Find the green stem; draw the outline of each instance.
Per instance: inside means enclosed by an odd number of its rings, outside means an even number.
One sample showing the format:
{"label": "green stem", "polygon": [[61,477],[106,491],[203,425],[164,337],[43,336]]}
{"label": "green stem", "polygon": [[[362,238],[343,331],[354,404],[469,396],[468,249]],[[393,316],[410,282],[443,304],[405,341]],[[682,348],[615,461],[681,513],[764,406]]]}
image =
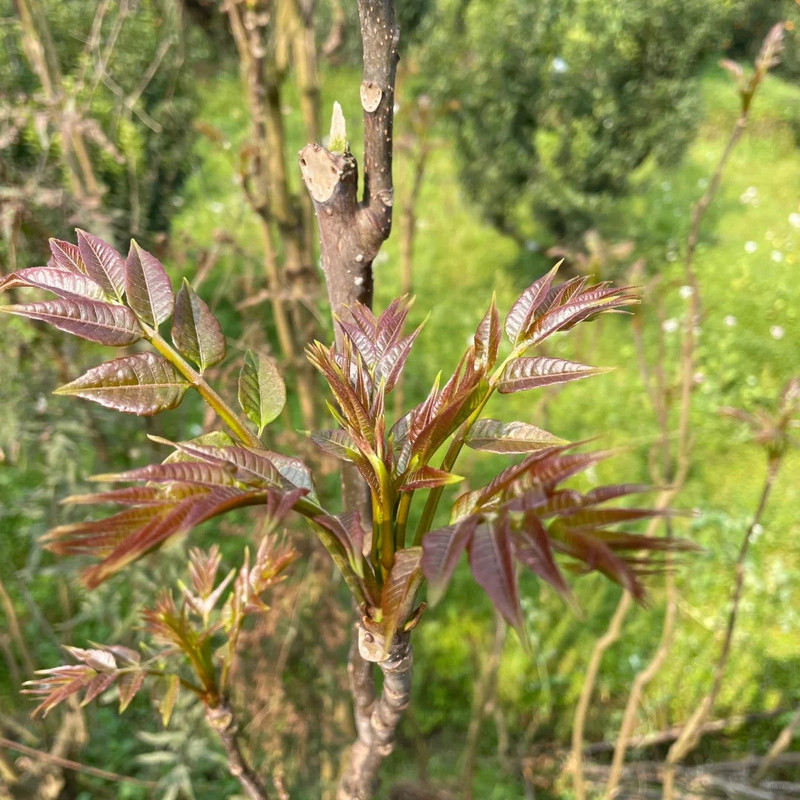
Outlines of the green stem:
{"label": "green stem", "polygon": [[384,578],[386,578],[391,570],[394,561],[395,541],[393,531],[391,508],[388,508],[382,505],[376,511],[380,528],[381,544],[381,565]]}
{"label": "green stem", "polygon": [[378,498],[374,491],[371,491],[371,505],[373,510],[372,517],[372,536],[371,563],[375,565],[379,564],[380,544],[380,528],[377,511],[380,507]]}
{"label": "green stem", "polygon": [[[179,682],[182,687],[200,697],[205,696],[205,690],[190,681],[183,678],[179,677]],[[164,677],[171,678],[175,674],[162,670],[157,670],[145,669],[144,672],[150,677]]]}
{"label": "green stem", "polygon": [[406,531],[409,512],[413,495],[413,491],[402,492],[395,517],[396,524],[395,529],[395,551],[405,548]]}
{"label": "green stem", "polygon": [[207,382],[156,330],[143,325],[146,337],[153,347],[179,371],[199,393],[205,401],[218,415],[243,444],[263,450],[261,441],[246,425],[241,418]]}

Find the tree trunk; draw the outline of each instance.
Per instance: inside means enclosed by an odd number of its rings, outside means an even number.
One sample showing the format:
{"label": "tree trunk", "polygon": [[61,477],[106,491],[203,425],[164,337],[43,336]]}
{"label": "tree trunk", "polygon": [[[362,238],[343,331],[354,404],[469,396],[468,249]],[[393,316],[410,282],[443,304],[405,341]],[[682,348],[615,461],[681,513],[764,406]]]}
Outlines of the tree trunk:
{"label": "tree trunk", "polygon": [[[358,201],[358,166],[350,150],[331,151],[318,144],[309,144],[300,153],[300,168],[313,203],[319,225],[322,262],[331,309],[335,315],[346,315],[346,308],[357,301],[371,307],[373,291],[372,263],[391,230],[394,199],[392,172],[394,100],[399,34],[395,25],[393,0],[359,0],[364,69],[361,90],[364,130],[364,175],[362,199]],[[389,648],[359,620],[354,628],[358,640],[352,646],[349,667],[358,736],[350,752],[349,760],[339,785],[337,800],[368,800],[375,795],[380,764],[393,748],[397,725],[409,701],[413,656],[408,632],[396,634]],[[346,508],[359,508],[363,522],[371,520],[369,491],[356,470],[343,470],[343,495]],[[384,677],[381,695],[376,697],[371,664],[377,663]]]}

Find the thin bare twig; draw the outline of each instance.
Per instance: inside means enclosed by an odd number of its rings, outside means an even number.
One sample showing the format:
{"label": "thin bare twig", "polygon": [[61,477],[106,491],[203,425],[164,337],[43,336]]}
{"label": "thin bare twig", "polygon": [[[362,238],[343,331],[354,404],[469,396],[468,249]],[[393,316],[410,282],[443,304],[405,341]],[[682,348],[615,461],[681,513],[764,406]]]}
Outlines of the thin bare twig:
{"label": "thin bare twig", "polygon": [[585,723],[591,697],[604,653],[620,636],[624,620],[632,601],[630,594],[625,592],[619,602],[606,632],[597,642],[593,649],[583,682],[581,693],[576,709],[572,734],[571,767],[573,771],[573,784],[577,800],[585,800],[586,790],[583,772],[583,747]]}
{"label": "thin bare twig", "polygon": [[51,753],[24,745],[0,736],[0,746],[12,751],[17,752],[35,759],[47,762],[56,766],[107,780],[135,785],[151,789],[156,788],[157,783],[153,781],[147,781],[88,766],[72,760],[57,756]]}
{"label": "thin bare twig", "polygon": [[237,736],[238,728],[233,711],[228,705],[222,704],[214,708],[207,709],[206,718],[210,726],[219,737],[226,752],[228,763],[228,772],[237,779],[250,800],[268,800],[269,796],[264,785],[248,763],[240,749]]}
{"label": "thin bare twig", "polygon": [[495,629],[493,645],[488,655],[484,660],[474,688],[472,710],[464,748],[464,766],[462,774],[463,800],[470,800],[474,797],[473,790],[474,774],[477,763],[479,736],[482,722],[497,690],[497,676],[507,632],[507,625],[500,614],[495,613]]}
{"label": "thin bare twig", "polygon": [[784,727],[775,741],[756,772],[753,778],[753,782],[756,786],[765,778],[767,773],[775,763],[778,758],[790,745],[796,732],[800,729],[800,708],[798,708],[788,724]]}
{"label": "thin bare twig", "polygon": [[[734,587],[723,646],[715,670],[714,682],[711,690],[702,700],[687,724],[681,736],[670,748],[664,766],[663,800],[673,800],[675,766],[696,746],[700,739],[702,726],[710,716],[719,691],[727,662],[743,586],[744,562],[752,534],[762,515],[780,464],[780,458],[769,458],[767,474],[756,513],[742,543],[736,565],[736,582]],[[739,74],[740,114],[706,191],[694,210],[685,263],[685,272],[692,291],[690,306],[699,315],[699,300],[693,260],[703,219],[717,191],[730,156],[748,124],[752,101],[767,72],[775,65],[782,46],[783,24],[779,22],[768,34],[757,59],[755,72],[747,83]],[[682,395],[686,395],[692,386],[688,366],[685,370]],[[693,348],[694,324],[690,319],[684,338]]]}

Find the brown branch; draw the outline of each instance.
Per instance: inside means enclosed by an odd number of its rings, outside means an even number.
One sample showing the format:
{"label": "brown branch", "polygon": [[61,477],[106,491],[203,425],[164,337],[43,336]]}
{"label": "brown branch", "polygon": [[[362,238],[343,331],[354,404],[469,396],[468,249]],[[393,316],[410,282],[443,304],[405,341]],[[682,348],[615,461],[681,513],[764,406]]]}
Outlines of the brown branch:
{"label": "brown branch", "polygon": [[779,470],[780,458],[772,457],[769,461],[768,469],[756,511],[741,544],[735,567],[735,583],[731,599],[731,604],[721,650],[714,669],[714,679],[711,690],[705,695],[685,726],[680,736],[670,748],[665,763],[665,794],[671,786],[674,766],[696,747],[702,736],[702,728],[712,711],[721,687],[730,651],[744,584],[744,563],[754,531],[758,528],[776,478]]}
{"label": "brown branch", "polygon": [[[709,721],[703,727],[703,734],[726,733],[734,732],[745,726],[766,720],[770,720],[787,713],[787,707],[782,707],[766,712],[753,712],[745,714],[740,714]],[[629,738],[628,747],[638,750],[642,750],[659,747],[672,743],[680,736],[683,726],[679,725],[664,730]],[[616,743],[612,741],[601,741],[586,745],[583,750],[584,756],[588,757],[610,753],[614,751]]]}
{"label": "brown branch", "polygon": [[51,753],[15,742],[4,737],[0,737],[0,747],[52,764],[56,766],[111,781],[128,783],[151,789],[156,788],[157,783],[153,781],[146,781],[105,770],[85,765],[67,758],[60,757]]}
{"label": "brown branch", "polygon": [[[346,771],[343,775],[337,791],[337,800],[372,800],[377,789],[379,768],[382,762],[393,751],[397,726],[410,700],[413,655],[409,632],[396,634],[389,649],[388,658],[384,658],[385,643],[378,632],[368,631],[362,623],[358,631],[358,652],[363,665],[351,657],[351,664],[355,665],[351,675],[358,693],[354,693],[357,705],[356,716],[358,736],[351,750]],[[366,672],[376,662],[383,673],[384,682],[380,697],[368,705],[371,680],[366,680]],[[364,715],[371,708],[368,727]]]}
{"label": "brown branch", "polygon": [[[372,263],[391,230],[393,206],[392,156],[395,77],[398,58],[399,32],[395,24],[393,0],[358,0],[364,60],[361,94],[364,122],[364,184],[361,202],[358,198],[358,168],[356,160],[345,146],[341,152],[328,150],[317,144],[308,144],[299,155],[301,173],[312,200],[319,226],[322,262],[332,314],[340,315],[357,301],[371,307],[373,290]],[[358,734],[337,791],[337,800],[369,800],[376,790],[379,766],[393,748],[397,725],[409,701],[413,656],[408,632],[395,635],[388,650],[379,632],[368,630],[363,619],[357,623],[358,644],[351,649],[349,668]],[[345,509],[358,509],[365,525],[372,519],[368,487],[355,469],[343,469],[343,500]],[[371,664],[377,663],[384,677],[381,695],[376,699]],[[337,332],[337,346],[342,344]]]}
{"label": "brown branch", "polygon": [[659,644],[656,651],[648,665],[637,673],[634,679],[626,705],[613,757],[606,788],[606,797],[613,797],[619,783],[626,753],[630,743],[630,739],[636,719],[640,701],[645,688],[660,670],[668,655],[672,644],[678,603],[670,601],[675,595],[675,574],[670,570],[666,575],[668,603],[665,612]]}
{"label": "brown branch", "polygon": [[345,41],[347,32],[347,18],[342,5],[341,0],[332,0],[332,18],[330,30],[321,48],[321,52],[324,57],[332,62]]}
{"label": "brown branch", "polygon": [[775,741],[756,772],[753,778],[753,783],[757,785],[762,781],[779,756],[789,747],[796,731],[800,730],[800,708],[798,708],[789,723],[784,727]]}
{"label": "brown branch", "polygon": [[583,746],[585,722],[591,697],[604,653],[620,636],[624,620],[632,601],[629,593],[625,592],[621,599],[605,633],[597,642],[594,648],[588,665],[574,719],[572,736],[571,765],[573,772],[573,784],[577,800],[585,800],[586,791],[583,773]]}
{"label": "brown branch", "polygon": [[240,749],[237,737],[238,729],[232,709],[225,704],[212,708],[208,708],[206,712],[207,722],[219,737],[227,756],[229,773],[238,780],[242,788],[250,800],[266,800],[269,796],[263,784],[246,760]]}
{"label": "brown branch", "polygon": [[[684,276],[691,293],[684,323],[680,354],[678,438],[674,458],[670,450],[667,393],[660,357],[655,367],[655,385],[649,381],[649,370],[644,361],[640,329],[636,339],[642,373],[661,428],[661,464],[655,457],[651,462],[651,474],[669,479],[669,488],[661,495],[666,504],[671,503],[686,481],[691,459],[691,397],[694,385],[695,349],[695,327],[700,324],[701,310],[699,287],[694,266],[694,259],[704,218],[719,188],[725,167],[747,125],[751,101],[761,81],[772,63],[774,54],[772,50],[757,65],[756,73],[747,85],[740,84],[741,112],[705,192],[693,209],[684,263]],[[677,610],[677,596],[674,575],[667,573],[667,602],[659,645],[649,664],[637,673],[628,698],[606,787],[606,796],[614,796],[618,788],[624,760],[642,693],[667,659],[672,642]],[[694,735],[686,728],[670,750],[665,766],[664,797],[670,800],[673,794],[674,759],[682,748],[681,741],[685,735],[687,744],[693,736],[699,737],[703,724],[708,720],[713,704],[706,706],[705,699],[688,725],[697,725]],[[779,37],[774,28],[770,35],[778,40],[770,46],[779,48]],[[663,336],[659,341],[659,347],[663,348]]]}
{"label": "brown branch", "polygon": [[394,23],[393,0],[358,0],[364,51],[364,64],[361,94],[364,123],[364,184],[362,202],[357,199],[357,164],[351,153],[332,152],[317,145],[307,145],[300,153],[301,172],[313,200],[320,230],[322,260],[332,312],[341,313],[342,307],[357,301],[370,305],[372,297],[372,262],[391,232],[393,201],[392,162],[394,89],[398,50],[399,32]]}
{"label": "brown branch", "polygon": [[[268,2],[245,3],[240,0],[226,0],[223,4],[240,60],[240,72],[252,121],[252,145],[247,152],[247,165],[243,168],[242,182],[248,201],[259,219],[264,247],[264,269],[282,356],[291,365],[297,380],[297,393],[304,424],[308,429],[316,426],[315,383],[312,369],[302,356],[303,344],[313,337],[316,322],[300,300],[312,299],[317,293],[316,273],[313,267],[312,238],[308,230],[310,222],[301,212],[301,203],[289,186],[281,90],[285,73],[274,63],[277,40],[283,32],[269,30],[274,18]],[[275,240],[276,231],[283,247],[283,262],[279,267]],[[316,75],[307,74],[305,80],[310,86]],[[305,45],[310,48],[311,44],[306,36]]]}
{"label": "brown branch", "polygon": [[[706,191],[694,209],[685,262],[685,273],[692,290],[689,312],[697,316],[688,320],[684,334],[684,347],[694,350],[694,326],[699,322],[699,303],[698,288],[693,259],[699,237],[699,230],[706,212],[715,196],[731,153],[741,137],[748,123],[752,101],[767,72],[775,63],[782,44],[782,23],[773,27],[765,40],[756,62],[756,69],[749,82],[739,84],[741,111],[728,142],[722,154]],[[708,720],[720,689],[731,645],[744,580],[744,562],[753,532],[761,517],[780,465],[780,457],[769,457],[767,474],[757,509],[742,543],[736,565],[736,580],[722,649],[716,665],[713,686],[692,715],[678,740],[671,746],[664,764],[663,800],[671,800],[674,796],[674,782],[675,766],[699,743],[703,724]],[[681,446],[688,451],[689,426],[688,422],[689,406],[688,396],[691,390],[693,365],[685,358],[682,388],[681,425]]]}

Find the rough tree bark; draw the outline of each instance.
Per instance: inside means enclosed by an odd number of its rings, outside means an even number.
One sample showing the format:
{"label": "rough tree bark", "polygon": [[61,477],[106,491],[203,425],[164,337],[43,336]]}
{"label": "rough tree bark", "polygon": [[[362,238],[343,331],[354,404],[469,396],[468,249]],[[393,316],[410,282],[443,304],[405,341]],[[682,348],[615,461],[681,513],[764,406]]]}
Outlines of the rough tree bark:
{"label": "rough tree bark", "polygon": [[[358,6],[363,46],[363,78],[360,91],[364,129],[364,171],[362,199],[358,199],[358,165],[346,146],[339,153],[311,143],[300,152],[300,168],[315,209],[319,225],[322,262],[332,312],[337,315],[346,314],[346,307],[357,301],[371,306],[373,290],[372,263],[391,230],[394,199],[392,171],[394,98],[399,36],[395,21],[393,0],[359,0]],[[349,670],[354,701],[357,736],[337,793],[338,800],[369,800],[376,790],[379,765],[393,747],[396,727],[409,699],[413,655],[408,633],[398,633],[386,649],[379,633],[370,629],[362,616],[355,625],[356,640],[351,650]],[[343,473],[343,496],[345,507],[360,509],[363,522],[371,519],[368,490],[355,470]],[[376,695],[371,664],[377,663],[384,675],[381,695]]]}

